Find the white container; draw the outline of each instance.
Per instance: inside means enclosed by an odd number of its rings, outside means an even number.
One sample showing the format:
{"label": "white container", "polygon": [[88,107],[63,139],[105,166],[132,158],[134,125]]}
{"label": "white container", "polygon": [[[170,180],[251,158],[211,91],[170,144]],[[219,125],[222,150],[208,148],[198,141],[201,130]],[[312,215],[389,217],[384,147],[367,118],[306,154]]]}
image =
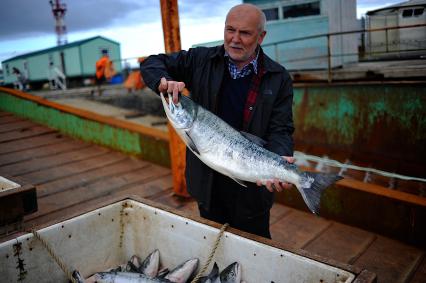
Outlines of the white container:
{"label": "white container", "polygon": [[[48,227],[38,230],[41,237],[47,241],[53,250],[70,270],[78,269],[84,277],[88,277],[94,273],[123,264],[134,254],[144,258],[155,249],[159,249],[162,266],[173,267],[192,257],[200,258],[200,267],[205,263],[219,232],[218,226],[200,218],[191,219],[178,212],[154,204],[137,198],[122,200]],[[217,262],[220,270],[237,260],[242,266],[242,277],[247,283],[266,282],[358,282],[357,278],[365,277],[362,272],[345,265],[341,268],[328,264],[279,248],[279,244],[230,229],[232,231],[224,233],[207,273],[210,272],[213,262]],[[66,276],[39,240],[30,233],[0,244],[0,282],[67,282]],[[368,280],[363,282],[373,282]]]}
{"label": "white container", "polygon": [[0,193],[3,192],[5,192],[14,189],[22,187],[18,184],[5,178],[1,176],[0,177]]}

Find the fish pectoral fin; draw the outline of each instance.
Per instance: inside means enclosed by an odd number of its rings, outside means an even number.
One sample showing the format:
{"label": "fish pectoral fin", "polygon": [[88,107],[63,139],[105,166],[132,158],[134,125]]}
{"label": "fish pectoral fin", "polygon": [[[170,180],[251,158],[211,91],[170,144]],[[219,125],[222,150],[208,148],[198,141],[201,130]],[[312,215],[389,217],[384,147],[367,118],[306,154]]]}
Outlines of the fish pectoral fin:
{"label": "fish pectoral fin", "polygon": [[231,176],[229,176],[229,177],[239,184],[244,187],[248,187],[248,182],[247,182],[243,180],[238,179]]}
{"label": "fish pectoral fin", "polygon": [[187,138],[186,141],[187,141],[187,145],[192,151],[198,155],[200,155],[200,153],[198,149],[190,136],[187,132],[185,133]]}
{"label": "fish pectoral fin", "polygon": [[267,142],[261,138],[257,136],[247,132],[241,131],[240,132],[241,134],[249,140],[258,145],[262,147],[264,147],[265,146]]}

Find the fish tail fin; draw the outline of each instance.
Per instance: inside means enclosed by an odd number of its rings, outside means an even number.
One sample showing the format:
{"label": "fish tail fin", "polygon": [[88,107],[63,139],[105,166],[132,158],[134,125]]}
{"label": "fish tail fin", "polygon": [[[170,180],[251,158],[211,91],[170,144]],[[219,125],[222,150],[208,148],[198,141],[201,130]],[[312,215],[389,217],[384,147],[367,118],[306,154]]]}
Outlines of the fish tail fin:
{"label": "fish tail fin", "polygon": [[322,173],[312,172],[304,172],[300,182],[298,188],[306,204],[311,211],[313,213],[318,215],[320,206],[321,197],[325,189],[337,181],[344,178],[340,176],[335,174]]}

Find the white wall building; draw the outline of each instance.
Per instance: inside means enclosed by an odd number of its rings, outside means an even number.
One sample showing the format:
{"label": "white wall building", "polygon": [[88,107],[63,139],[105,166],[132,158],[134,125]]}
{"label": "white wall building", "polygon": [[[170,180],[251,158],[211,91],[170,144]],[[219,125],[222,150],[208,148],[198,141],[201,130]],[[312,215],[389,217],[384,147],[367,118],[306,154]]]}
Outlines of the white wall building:
{"label": "white wall building", "polygon": [[[411,53],[425,53],[426,45],[426,26],[401,29],[390,29],[386,31],[376,31],[368,33],[366,39],[366,51],[370,53],[372,57],[397,56],[407,56]],[[426,0],[413,0],[367,12],[366,29],[377,29],[389,27],[401,27],[411,25],[426,24]]]}

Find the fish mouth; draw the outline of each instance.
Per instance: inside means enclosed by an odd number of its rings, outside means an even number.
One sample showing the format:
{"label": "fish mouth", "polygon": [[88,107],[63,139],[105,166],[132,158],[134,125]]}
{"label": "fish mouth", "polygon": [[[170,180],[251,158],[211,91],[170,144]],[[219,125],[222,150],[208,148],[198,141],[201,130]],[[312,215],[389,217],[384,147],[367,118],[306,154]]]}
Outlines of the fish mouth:
{"label": "fish mouth", "polygon": [[173,103],[170,94],[168,94],[169,104],[166,100],[163,93],[161,91],[160,96],[161,100],[163,105],[163,107],[169,120],[172,120],[173,114],[172,116],[171,109],[171,104]]}
{"label": "fish mouth", "polygon": [[173,103],[172,95],[168,92],[168,102],[166,99],[163,93],[160,93],[160,97],[167,117],[170,122],[173,126],[174,128],[179,129],[187,129],[191,127],[195,118],[190,116],[192,115],[186,111],[183,107],[181,102],[180,101],[176,104]]}

